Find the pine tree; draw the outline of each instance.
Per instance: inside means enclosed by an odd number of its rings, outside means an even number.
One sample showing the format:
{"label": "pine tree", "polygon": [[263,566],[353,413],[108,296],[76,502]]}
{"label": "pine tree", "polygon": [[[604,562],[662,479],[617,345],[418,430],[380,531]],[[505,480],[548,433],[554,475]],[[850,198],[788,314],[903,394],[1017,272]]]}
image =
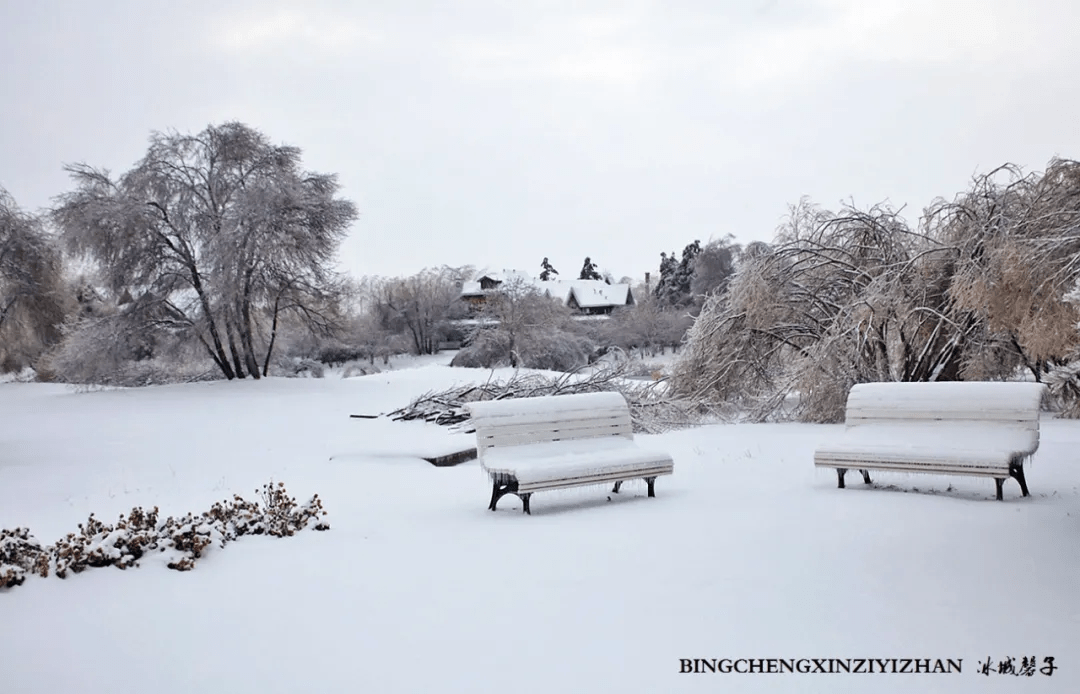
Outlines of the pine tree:
{"label": "pine tree", "polygon": [[701,251],[700,240],[695,240],[692,244],[688,244],[684,249],[682,253],[682,258],[677,268],[675,275],[675,283],[678,293],[682,298],[689,299],[691,294],[691,282],[693,277],[694,261]]}
{"label": "pine tree", "polygon": [[542,269],[540,276],[540,281],[547,281],[552,279],[552,275],[559,275],[558,271],[551,265],[547,257],[544,257],[541,265]]}
{"label": "pine tree", "polygon": [[700,241],[696,240],[683,249],[681,261],[677,259],[675,253],[669,255],[661,252],[660,277],[654,295],[662,306],[682,306],[687,304],[692,300],[691,285],[694,274],[694,261],[701,252]]}
{"label": "pine tree", "polygon": [[654,296],[661,305],[671,305],[674,297],[674,284],[675,278],[678,268],[678,262],[673,252],[670,256],[662,251],[660,266],[660,276],[654,292]]}
{"label": "pine tree", "polygon": [[592,263],[590,257],[586,257],[579,278],[583,280],[599,280],[603,279],[601,275],[596,269],[596,265]]}

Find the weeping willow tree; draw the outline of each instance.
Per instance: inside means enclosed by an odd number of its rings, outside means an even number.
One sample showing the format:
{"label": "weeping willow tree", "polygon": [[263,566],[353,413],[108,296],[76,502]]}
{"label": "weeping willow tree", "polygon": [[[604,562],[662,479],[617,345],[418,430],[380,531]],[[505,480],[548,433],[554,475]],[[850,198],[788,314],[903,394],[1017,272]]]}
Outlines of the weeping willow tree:
{"label": "weeping willow tree", "polygon": [[804,202],[796,207],[772,244],[750,244],[726,293],[710,299],[690,332],[683,360],[676,365],[672,386],[678,394],[706,401],[739,402],[756,418],[769,418],[782,412],[805,421],[841,421],[848,391],[856,383],[881,381],[981,380],[1014,378],[1019,366],[1040,382],[1053,373],[1063,397],[1080,388],[1062,369],[1078,357],[1077,304],[1065,299],[1080,275],[1080,164],[1054,159],[1043,174],[1023,175],[1017,167],[1007,166],[975,179],[970,189],[951,201],[935,200],[914,230],[887,205],[861,211],[847,206],[836,215]]}
{"label": "weeping willow tree", "polygon": [[965,330],[948,315],[947,280],[954,251],[921,231],[913,230],[897,211],[881,204],[864,211],[849,206],[834,214],[803,201],[796,207],[772,244],[749,244],[726,293],[710,298],[690,333],[684,358],[674,368],[673,387],[678,395],[708,401],[738,402],[760,420],[778,415],[797,393],[797,406],[787,413],[807,421],[835,421],[842,419],[847,393],[855,382],[955,378],[961,362]]}
{"label": "weeping willow tree", "polygon": [[105,286],[116,294],[126,293],[134,299],[123,315],[131,323],[162,329],[199,344],[225,378],[266,375],[282,318],[288,314],[312,330],[328,332],[334,329],[342,281],[331,269],[338,246],[357,213],[353,203],[336,197],[339,186],[333,175],[303,171],[299,148],[272,144],[265,135],[241,123],[226,123],[195,134],[154,133],[146,156],[124,175],[114,179],[107,171],[81,164],[67,167],[77,187],[63,196],[53,215],[69,251],[96,262]]}
{"label": "weeping willow tree", "polygon": [[1064,299],[1080,274],[1080,163],[1055,158],[1042,175],[1025,175],[1015,166],[1005,166],[977,179],[971,190],[950,203],[938,202],[928,213],[934,235],[957,250],[948,294],[957,318],[977,325],[981,349],[971,351],[966,367],[972,377],[1006,378],[1019,364],[1038,382],[1076,346],[1075,325],[1079,317],[1075,304]]}

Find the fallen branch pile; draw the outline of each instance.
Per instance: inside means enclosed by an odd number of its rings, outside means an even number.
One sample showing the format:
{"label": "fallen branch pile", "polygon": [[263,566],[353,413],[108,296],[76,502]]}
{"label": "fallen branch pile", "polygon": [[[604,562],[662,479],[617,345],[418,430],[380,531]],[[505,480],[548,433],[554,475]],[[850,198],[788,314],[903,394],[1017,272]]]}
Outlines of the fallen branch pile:
{"label": "fallen branch pile", "polygon": [[720,416],[716,410],[698,404],[666,397],[660,381],[644,382],[629,380],[627,376],[628,366],[626,362],[620,362],[585,375],[574,372],[555,377],[534,373],[517,373],[506,381],[488,381],[482,384],[457,387],[437,392],[429,392],[419,397],[403,408],[382,415],[396,421],[420,420],[472,432],[466,405],[472,402],[594,392],[621,392],[628,402],[633,429],[637,433],[655,433],[714,421]]}
{"label": "fallen branch pile", "polygon": [[318,495],[299,506],[280,483],[263,485],[260,501],[248,501],[235,494],[233,499],[215,503],[209,510],[201,514],[160,519],[157,506],[151,512],[136,506],[127,517],[122,514],[115,526],[101,522],[91,514],[86,524],[79,524],[77,533],[70,533],[53,545],[44,546],[31,535],[28,528],[0,529],[0,589],[21,585],[28,574],[66,578],[69,572],[78,573],[90,567],[116,566],[121,569],[137,566],[140,559],[151,552],[165,553],[168,568],[180,571],[191,570],[206,548],[216,543],[220,547],[244,535],[292,536],[312,523],[315,530],[327,530],[330,526],[321,518],[326,515]]}

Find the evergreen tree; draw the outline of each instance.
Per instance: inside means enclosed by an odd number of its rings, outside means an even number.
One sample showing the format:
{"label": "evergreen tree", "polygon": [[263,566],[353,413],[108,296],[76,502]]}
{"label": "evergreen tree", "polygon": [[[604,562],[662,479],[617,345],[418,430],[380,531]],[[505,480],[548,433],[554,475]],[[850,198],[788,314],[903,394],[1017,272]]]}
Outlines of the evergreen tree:
{"label": "evergreen tree", "polygon": [[673,304],[675,288],[675,277],[679,265],[673,252],[670,256],[662,251],[660,266],[660,276],[658,282],[654,291],[654,295],[660,305],[665,306]]}
{"label": "evergreen tree", "polygon": [[696,240],[692,243],[687,245],[683,250],[681,261],[676,270],[674,279],[678,294],[685,299],[689,299],[691,294],[691,283],[694,271],[694,261],[701,251],[700,240]]}
{"label": "evergreen tree", "polygon": [[592,263],[590,257],[586,257],[579,278],[583,280],[599,280],[604,279],[598,271],[595,264]]}
{"label": "evergreen tree", "polygon": [[683,248],[681,262],[673,252],[670,256],[665,253],[661,253],[660,276],[654,295],[661,305],[674,307],[687,305],[692,300],[691,285],[694,276],[695,260],[702,250],[699,239]]}
{"label": "evergreen tree", "polygon": [[540,276],[540,281],[547,281],[552,279],[552,275],[559,275],[558,271],[551,265],[547,257],[544,257],[541,265],[542,269]]}

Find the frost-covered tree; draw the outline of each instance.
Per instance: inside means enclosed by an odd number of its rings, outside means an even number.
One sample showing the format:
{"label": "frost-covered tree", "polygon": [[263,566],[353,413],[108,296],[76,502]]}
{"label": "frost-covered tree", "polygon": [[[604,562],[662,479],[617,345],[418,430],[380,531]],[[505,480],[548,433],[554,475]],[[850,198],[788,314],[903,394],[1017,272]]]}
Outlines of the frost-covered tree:
{"label": "frost-covered tree", "polygon": [[710,400],[753,402],[763,417],[773,414],[795,391],[801,395],[801,418],[831,422],[842,416],[847,390],[856,382],[891,380],[925,380],[956,375],[962,346],[956,328],[944,312],[941,256],[949,249],[908,227],[895,211],[880,205],[864,211],[848,207],[835,215],[805,203],[796,206],[774,245],[750,244],[725,294],[710,297],[688,337],[689,349],[673,375],[676,389],[685,395]]}
{"label": "frost-covered tree", "polygon": [[469,337],[469,345],[456,356],[451,365],[491,368],[502,366],[563,370],[570,370],[586,365],[594,345],[573,322],[570,311],[558,300],[551,297],[533,285],[516,278],[511,278],[503,283],[487,300],[478,317],[478,324]]}
{"label": "frost-covered tree", "polygon": [[1011,165],[976,178],[970,189],[949,202],[940,199],[927,208],[916,231],[886,205],[859,211],[850,205],[835,214],[801,201],[771,245],[750,244],[742,255],[726,293],[709,298],[688,338],[688,348],[673,377],[675,390],[685,396],[753,405],[755,416],[769,417],[797,395],[794,417],[816,421],[840,420],[849,386],[866,381],[992,380],[1013,378],[1021,366],[1036,380],[1050,380],[1068,408],[1079,389],[1071,370],[1080,352],[1080,336],[1075,328],[1080,312],[1070,290],[1080,278],[1080,163],[1055,158],[1042,174],[1025,175]]}
{"label": "frost-covered tree", "polygon": [[6,190],[0,187],[0,372],[19,369],[31,365],[44,349],[60,339],[59,326],[64,321],[63,274],[62,258],[50,235],[46,233],[40,218],[22,211]]}
{"label": "frost-covered tree", "polygon": [[677,349],[693,320],[686,311],[661,306],[655,298],[647,295],[633,306],[618,309],[612,314],[610,319],[601,323],[597,327],[599,341],[606,346],[619,348],[629,353],[637,352],[642,356],[654,356],[669,349]]}
{"label": "frost-covered tree", "polygon": [[[1045,381],[1051,392],[1063,405],[1062,411],[1064,415],[1070,418],[1080,418],[1080,343],[1067,354],[1067,358],[1051,366],[1045,377]],[[1063,296],[1063,300],[1074,307],[1080,307],[1080,280]],[[1076,324],[1075,329],[1080,331],[1080,324]]]}
{"label": "frost-covered tree", "polygon": [[409,277],[382,281],[374,309],[381,314],[378,322],[385,330],[407,334],[413,353],[418,354],[435,354],[448,329],[448,321],[465,312],[460,300],[462,284],[474,272],[470,266],[457,268],[444,266],[440,268],[427,268]]}
{"label": "frost-covered tree", "polygon": [[272,143],[265,135],[243,124],[234,122],[210,126],[198,134],[153,133],[147,153],[130,171],[115,179],[109,172],[82,164],[66,167],[77,187],[62,197],[54,215],[69,250],[97,262],[106,288],[116,293],[126,292],[135,298],[127,316],[196,340],[226,378],[266,375],[281,319],[287,313],[312,330],[326,332],[334,328],[341,279],[332,269],[335,253],[357,211],[351,202],[337,197],[339,187],[334,175],[306,172],[301,166],[301,149]]}
{"label": "frost-covered tree", "polygon": [[734,273],[741,247],[735,241],[733,236],[728,235],[722,238],[713,240],[703,246],[693,259],[689,293],[697,301],[703,301],[706,295],[725,291]]}
{"label": "frost-covered tree", "polygon": [[948,291],[955,320],[971,326],[971,338],[965,368],[982,377],[1006,378],[1017,364],[1022,364],[1038,382],[1056,365],[1062,363],[1077,345],[1075,325],[1080,315],[1074,302],[1064,300],[1080,273],[1080,162],[1058,159],[1052,160],[1044,173],[1024,175],[1017,167],[1008,165],[975,179],[972,189],[950,202],[938,201],[928,212],[928,226],[941,241],[955,248],[955,259]]}

